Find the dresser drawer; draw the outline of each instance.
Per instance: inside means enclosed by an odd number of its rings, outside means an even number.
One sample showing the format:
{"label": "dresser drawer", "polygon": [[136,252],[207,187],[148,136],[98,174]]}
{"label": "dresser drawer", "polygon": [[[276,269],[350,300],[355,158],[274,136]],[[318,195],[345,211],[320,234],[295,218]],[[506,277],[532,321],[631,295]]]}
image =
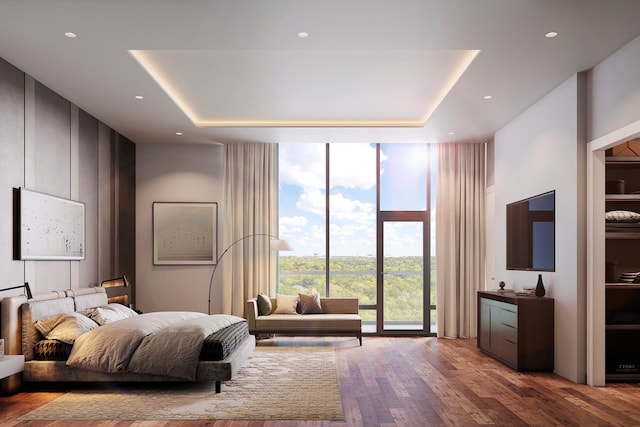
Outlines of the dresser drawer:
{"label": "dresser drawer", "polygon": [[517,344],[517,328],[514,326],[508,325],[507,323],[503,323],[501,326],[500,330],[500,334],[503,339],[514,344]]}
{"label": "dresser drawer", "polygon": [[502,308],[502,317],[501,319],[503,324],[517,331],[518,322],[517,307],[511,306],[508,308]]}
{"label": "dresser drawer", "polygon": [[518,350],[517,343],[510,341],[503,337],[501,344],[497,350],[496,355],[504,360],[508,364],[513,366],[517,365],[517,358]]}

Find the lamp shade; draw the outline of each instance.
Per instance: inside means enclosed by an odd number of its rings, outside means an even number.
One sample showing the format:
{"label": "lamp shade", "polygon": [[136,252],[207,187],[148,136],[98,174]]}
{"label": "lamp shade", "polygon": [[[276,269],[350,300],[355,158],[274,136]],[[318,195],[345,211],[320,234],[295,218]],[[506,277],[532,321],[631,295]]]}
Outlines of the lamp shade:
{"label": "lamp shade", "polygon": [[285,240],[271,240],[271,250],[276,251],[292,251],[294,250],[292,246]]}
{"label": "lamp shade", "polygon": [[128,280],[126,277],[126,275],[122,275],[122,276],[112,279],[105,280],[101,282],[101,287],[109,288],[110,287],[128,287],[129,285]]}

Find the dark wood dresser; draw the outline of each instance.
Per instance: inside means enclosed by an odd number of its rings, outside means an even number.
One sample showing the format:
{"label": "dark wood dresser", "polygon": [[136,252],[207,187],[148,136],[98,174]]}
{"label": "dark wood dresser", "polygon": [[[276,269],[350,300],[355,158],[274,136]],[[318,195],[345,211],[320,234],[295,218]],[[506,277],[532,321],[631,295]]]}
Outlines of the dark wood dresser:
{"label": "dark wood dresser", "polygon": [[483,291],[478,291],[478,305],[478,333],[477,344],[480,350],[509,366],[520,371],[545,371],[554,369],[554,299],[546,297],[526,296],[519,296],[514,293]]}

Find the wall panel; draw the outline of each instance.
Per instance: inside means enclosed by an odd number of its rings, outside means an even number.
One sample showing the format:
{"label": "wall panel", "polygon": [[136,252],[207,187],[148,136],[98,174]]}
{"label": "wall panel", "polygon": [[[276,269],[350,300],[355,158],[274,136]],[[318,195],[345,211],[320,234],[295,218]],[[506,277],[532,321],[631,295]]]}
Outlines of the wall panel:
{"label": "wall panel", "polygon": [[[4,277],[0,280],[0,288],[28,281],[35,294],[51,290],[94,286],[116,274],[116,256],[126,260],[126,273],[135,279],[135,207],[135,170],[135,145],[101,122],[20,70],[0,58],[0,243],[0,269]],[[13,250],[14,234],[13,189],[20,187],[79,201],[85,204],[86,227],[85,242],[85,261],[15,261]],[[125,157],[117,168],[116,141],[120,141],[120,151]],[[116,198],[128,205],[124,212],[115,212]],[[23,290],[3,292],[0,297],[21,294]],[[125,234],[126,238],[116,244],[115,235]],[[116,223],[127,225],[123,230],[116,230]],[[118,173],[123,173],[127,177],[118,181]]]}
{"label": "wall panel", "polygon": [[[28,176],[33,176],[33,183],[24,185],[29,189],[70,199],[71,177],[71,149],[70,145],[71,133],[71,103],[37,81],[35,85],[33,135],[33,159],[25,164]],[[27,261],[33,268],[33,279],[27,278],[36,292],[41,292],[56,289],[72,288],[70,265],[70,261]]]}
{"label": "wall panel", "polygon": [[78,185],[79,197],[85,204],[86,225],[85,234],[85,249],[86,257],[84,261],[80,262],[79,283],[80,288],[98,285],[98,156],[98,121],[84,111],[80,110],[79,115],[79,146]]}
{"label": "wall panel", "polygon": [[2,274],[0,281],[0,287],[7,287],[22,283],[24,276],[24,267],[22,262],[13,260],[13,245],[11,244],[13,236],[13,188],[23,186],[24,178],[24,73],[0,58],[0,122],[0,184],[0,242],[4,242],[0,246],[0,270]]}

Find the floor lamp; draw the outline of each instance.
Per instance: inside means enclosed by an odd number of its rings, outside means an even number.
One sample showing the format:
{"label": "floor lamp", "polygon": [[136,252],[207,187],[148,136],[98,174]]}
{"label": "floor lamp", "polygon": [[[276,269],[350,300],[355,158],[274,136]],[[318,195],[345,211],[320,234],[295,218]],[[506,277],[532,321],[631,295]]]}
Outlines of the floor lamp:
{"label": "floor lamp", "polygon": [[258,233],[245,236],[234,241],[227,247],[217,259],[215,264],[211,275],[209,287],[208,302],[208,314],[211,314],[211,308],[210,308],[213,279],[218,266],[221,260],[230,249],[234,246],[240,242],[250,238],[263,236],[272,239],[270,243],[270,250],[275,251],[292,251],[293,249],[290,245],[286,240],[280,240],[276,237],[269,234],[263,233]]}

